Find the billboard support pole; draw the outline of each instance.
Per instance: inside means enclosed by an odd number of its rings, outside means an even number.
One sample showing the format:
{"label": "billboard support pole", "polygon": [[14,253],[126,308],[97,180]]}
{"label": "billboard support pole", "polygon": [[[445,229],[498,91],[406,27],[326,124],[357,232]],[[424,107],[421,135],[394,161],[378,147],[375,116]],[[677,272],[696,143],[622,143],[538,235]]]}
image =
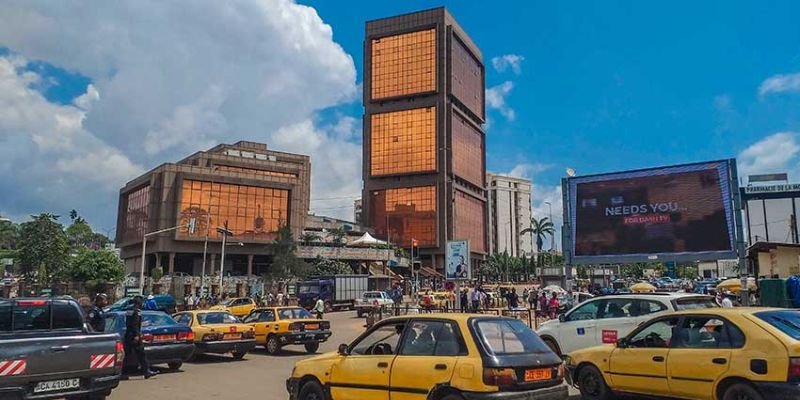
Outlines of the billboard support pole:
{"label": "billboard support pole", "polygon": [[744,306],[749,306],[749,292],[747,284],[747,278],[751,271],[748,270],[747,265],[743,228],[741,199],[741,195],[738,183],[738,176],[736,160],[730,158],[729,163],[730,167],[729,176],[733,201],[736,241],[736,249],[738,257],[739,270],[740,274],[743,278],[743,283],[740,295],[741,304]]}
{"label": "billboard support pole", "polygon": [[561,287],[566,286],[567,280],[571,280],[573,275],[572,266],[572,248],[573,250],[571,234],[571,217],[569,213],[570,199],[571,195],[569,188],[568,178],[562,178],[562,251],[562,257],[564,261],[564,276]]}

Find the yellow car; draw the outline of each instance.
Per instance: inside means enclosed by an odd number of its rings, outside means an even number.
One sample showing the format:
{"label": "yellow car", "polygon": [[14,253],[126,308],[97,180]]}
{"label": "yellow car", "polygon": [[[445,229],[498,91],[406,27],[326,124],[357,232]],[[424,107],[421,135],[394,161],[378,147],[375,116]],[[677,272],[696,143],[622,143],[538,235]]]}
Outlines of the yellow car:
{"label": "yellow car", "polygon": [[178,313],[173,316],[179,324],[191,327],[193,331],[195,348],[194,356],[205,353],[224,354],[230,352],[235,359],[241,359],[256,346],[255,333],[253,327],[242,323],[229,312],[220,310],[197,310]]}
{"label": "yellow car", "polygon": [[246,297],[241,298],[232,298],[225,300],[210,308],[212,310],[224,310],[229,312],[235,316],[240,318],[247,315],[258,306],[253,299]]}
{"label": "yellow car", "polygon": [[320,342],[325,342],[331,336],[330,321],[315,319],[308,311],[301,307],[271,307],[269,308],[259,308],[254,310],[244,318],[244,322],[254,328],[255,332],[256,343],[264,346],[269,354],[274,355],[279,354],[284,345],[303,345],[308,353],[314,353],[318,350]]}
{"label": "yellow car", "polygon": [[430,400],[494,399],[498,400],[527,399],[560,400],[569,398],[567,388],[563,383],[563,365],[561,359],[550,350],[527,325],[518,320],[486,315],[449,314],[396,316],[380,321],[350,344],[342,344],[337,351],[297,362],[287,383],[290,400],[346,400],[369,399]]}
{"label": "yellow car", "polygon": [[771,400],[800,399],[800,311],[762,308],[711,308],[677,312],[655,318],[645,323],[616,343],[579,350],[567,355],[568,381],[579,389],[585,400],[606,400],[618,393],[626,393],[650,396],[689,399],[728,400]]}

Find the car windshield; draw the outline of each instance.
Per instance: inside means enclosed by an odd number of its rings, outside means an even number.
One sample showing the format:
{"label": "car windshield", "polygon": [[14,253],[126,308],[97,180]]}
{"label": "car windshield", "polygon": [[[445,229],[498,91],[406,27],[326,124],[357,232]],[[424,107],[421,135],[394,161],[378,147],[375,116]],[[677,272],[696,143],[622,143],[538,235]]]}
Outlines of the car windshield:
{"label": "car windshield", "polygon": [[718,306],[712,297],[688,297],[674,300],[674,304],[676,311],[689,310],[711,308]]}
{"label": "car windshield", "polygon": [[219,301],[219,305],[226,306],[227,306],[231,305],[234,299],[227,299],[220,302]]}
{"label": "car windshield", "polygon": [[378,292],[366,292],[365,294],[364,292],[363,298],[368,299],[376,299],[381,298],[381,294]]}
{"label": "car windshield", "polygon": [[234,324],[239,322],[234,316],[229,313],[225,312],[209,312],[207,313],[201,313],[196,316],[198,320],[201,325],[212,324]]}
{"label": "car windshield", "polygon": [[489,353],[496,355],[508,355],[513,354],[536,353],[540,354],[550,352],[549,347],[526,325],[520,320],[503,319],[482,320],[476,323],[476,327],[481,340]]}
{"label": "car windshield", "polygon": [[309,319],[313,317],[307,310],[297,307],[299,308],[281,309],[278,312],[279,318],[283,320],[296,319]]}
{"label": "car windshield", "polygon": [[304,294],[308,293],[315,294],[319,293],[319,285],[317,284],[301,284],[298,290],[300,294]]}
{"label": "car windshield", "polygon": [[131,300],[131,298],[127,298],[127,297],[119,300],[110,305],[109,307],[113,309],[126,307]]}
{"label": "car windshield", "polygon": [[148,327],[157,326],[174,325],[178,323],[170,316],[166,314],[148,314],[142,314],[142,328]]}
{"label": "car windshield", "polygon": [[755,316],[771,325],[790,337],[796,340],[800,340],[800,312],[796,311],[768,311],[764,312],[755,313]]}

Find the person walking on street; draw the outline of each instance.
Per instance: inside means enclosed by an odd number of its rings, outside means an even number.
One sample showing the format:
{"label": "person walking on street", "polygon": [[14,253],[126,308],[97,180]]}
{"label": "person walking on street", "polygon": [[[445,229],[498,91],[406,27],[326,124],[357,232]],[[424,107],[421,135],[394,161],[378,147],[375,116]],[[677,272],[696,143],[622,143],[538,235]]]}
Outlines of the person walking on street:
{"label": "person walking on street", "polygon": [[323,302],[322,298],[318,298],[313,309],[313,310],[316,314],[317,319],[323,319],[323,315],[325,310],[324,300]]}
{"label": "person walking on street", "polygon": [[478,287],[477,286],[472,289],[471,295],[471,299],[472,312],[474,313],[478,312],[479,307],[481,302],[481,293]]}
{"label": "person walking on street", "polygon": [[553,292],[549,303],[550,317],[552,319],[556,319],[557,317],[558,309],[560,305],[559,301],[557,297],[557,293]]}
{"label": "person walking on street", "polygon": [[147,379],[158,374],[159,371],[151,370],[147,361],[141,336],[141,330],[142,318],[141,313],[144,302],[143,297],[138,295],[133,298],[133,308],[126,312],[126,327],[124,345],[126,354],[135,354],[145,379]]}
{"label": "person walking on street", "polygon": [[87,317],[89,325],[97,332],[103,332],[105,325],[103,308],[107,305],[107,296],[104,294],[97,294],[94,300],[94,304],[89,310]]}

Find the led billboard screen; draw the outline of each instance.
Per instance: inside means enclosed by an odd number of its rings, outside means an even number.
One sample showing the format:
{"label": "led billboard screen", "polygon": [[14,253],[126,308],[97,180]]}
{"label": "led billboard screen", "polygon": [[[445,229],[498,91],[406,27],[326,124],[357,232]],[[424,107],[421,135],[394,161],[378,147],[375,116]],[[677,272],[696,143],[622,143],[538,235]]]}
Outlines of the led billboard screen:
{"label": "led billboard screen", "polygon": [[714,259],[735,254],[735,236],[730,165],[728,160],[574,178],[568,178],[569,207],[572,259],[572,263],[634,262],[661,258],[667,261],[674,259]]}

